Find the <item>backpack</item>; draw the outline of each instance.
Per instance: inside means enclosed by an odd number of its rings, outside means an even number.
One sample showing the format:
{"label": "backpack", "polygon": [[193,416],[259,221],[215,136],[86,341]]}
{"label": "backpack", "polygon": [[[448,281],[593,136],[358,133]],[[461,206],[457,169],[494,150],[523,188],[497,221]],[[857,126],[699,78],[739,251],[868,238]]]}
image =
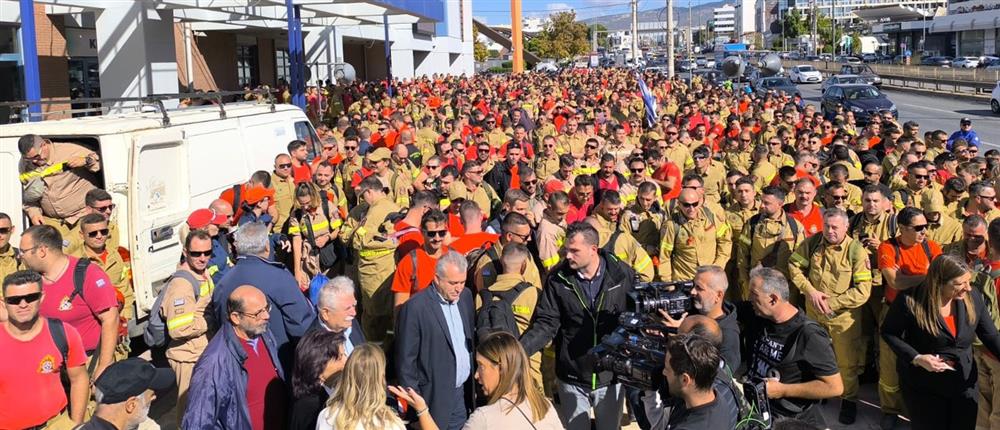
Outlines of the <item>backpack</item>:
{"label": "backpack", "polygon": [[[502,269],[500,257],[497,253],[492,243],[488,243],[481,247],[474,249],[467,254],[466,257],[468,263],[467,282],[474,282],[476,278],[479,261],[485,256],[489,257],[490,261],[492,261],[497,272],[500,272]],[[416,267],[416,263],[414,259],[414,267]]]}
{"label": "backpack", "polygon": [[[895,213],[890,213],[888,221],[889,238],[893,238],[896,236],[898,228],[897,223],[897,218]],[[853,216],[850,221],[849,228],[849,233],[853,233],[861,223],[865,214],[863,213],[858,213]]]}
{"label": "backpack", "polygon": [[478,339],[482,339],[491,333],[503,331],[517,336],[521,335],[513,311],[513,303],[523,291],[534,286],[527,282],[521,282],[509,291],[495,292],[485,288],[479,293],[482,304],[476,315],[476,334]]}
{"label": "backpack", "polygon": [[[752,248],[754,239],[758,236],[756,231],[757,227],[761,220],[761,214],[758,213],[749,219],[750,247]],[[767,267],[772,267],[777,262],[778,248],[776,243],[769,254],[761,258],[761,264]],[[798,242],[799,230],[798,225],[793,217],[785,211],[786,222],[793,235],[793,244]],[[765,265],[764,262],[769,260],[773,263],[770,265]]]}
{"label": "backpack", "polygon": [[62,365],[59,370],[60,372],[60,377],[64,390],[67,394],[69,393],[70,383],[67,370],[69,347],[64,325],[63,321],[56,319],[46,318],[49,332],[53,342],[59,351],[62,359]]}
{"label": "backpack", "polygon": [[622,233],[622,230],[617,226],[614,231],[611,235],[606,243],[602,248],[605,251],[610,254],[614,254],[614,246]]}
{"label": "backpack", "polygon": [[161,313],[164,298],[168,289],[169,283],[176,278],[180,278],[189,282],[192,286],[195,298],[199,297],[199,287],[201,283],[190,272],[182,270],[177,270],[166,282],[159,292],[152,306],[146,327],[143,334],[144,341],[150,347],[158,347],[165,346],[169,337],[167,327]]}

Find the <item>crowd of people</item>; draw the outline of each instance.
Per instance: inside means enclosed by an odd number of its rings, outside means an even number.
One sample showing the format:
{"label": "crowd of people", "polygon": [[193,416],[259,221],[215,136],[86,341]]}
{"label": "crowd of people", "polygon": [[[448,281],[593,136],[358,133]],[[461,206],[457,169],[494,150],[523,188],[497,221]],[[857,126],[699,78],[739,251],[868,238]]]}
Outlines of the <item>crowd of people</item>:
{"label": "crowd of people", "polygon": [[[643,77],[658,105],[655,116],[642,100],[634,71],[595,69],[546,74],[435,76],[394,82],[391,88],[365,82],[341,86],[311,113],[319,141],[291,141],[270,167],[225,190],[208,207],[191,211],[179,234],[182,256],[175,272],[158,290],[140,343],[165,354],[170,373],[133,358],[140,340],[127,335],[136,322],[130,264],[110,193],[97,187],[102,157],[82,145],[27,134],[20,139],[23,214],[0,214],[0,277],[3,281],[0,340],[0,429],[137,428],[168,373],[177,385],[176,420],[182,429],[318,429],[421,428],[616,429],[633,420],[642,429],[751,428],[735,379],[761,382],[776,428],[826,428],[819,404],[829,399],[840,404],[837,421],[848,426],[857,420],[859,380],[877,379],[882,429],[894,429],[905,416],[914,429],[1000,429],[1000,306],[1000,212],[997,208],[1000,150],[983,151],[968,119],[952,134],[879,112],[860,125],[851,110],[822,111],[797,97],[648,74]],[[692,308],[682,315],[647,309],[643,316],[661,332],[663,382],[657,390],[639,390],[599,363],[592,350],[619,327],[621,313],[636,310],[634,291],[651,283],[674,289],[689,281]],[[22,216],[31,224],[12,245],[13,217]]]}

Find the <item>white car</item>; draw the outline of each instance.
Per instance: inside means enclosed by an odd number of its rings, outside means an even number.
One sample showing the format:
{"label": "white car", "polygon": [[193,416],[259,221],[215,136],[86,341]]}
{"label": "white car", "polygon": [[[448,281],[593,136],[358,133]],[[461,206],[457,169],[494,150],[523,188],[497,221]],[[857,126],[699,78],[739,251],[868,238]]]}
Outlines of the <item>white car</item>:
{"label": "white car", "polygon": [[798,83],[820,83],[822,80],[822,73],[812,65],[800,65],[792,67],[789,77],[792,81]]}
{"label": "white car", "polygon": [[980,57],[965,56],[955,58],[952,62],[952,66],[958,68],[977,68],[980,62]]}
{"label": "white car", "polygon": [[1000,114],[1000,81],[998,81],[996,85],[991,94],[991,109],[994,114]]}

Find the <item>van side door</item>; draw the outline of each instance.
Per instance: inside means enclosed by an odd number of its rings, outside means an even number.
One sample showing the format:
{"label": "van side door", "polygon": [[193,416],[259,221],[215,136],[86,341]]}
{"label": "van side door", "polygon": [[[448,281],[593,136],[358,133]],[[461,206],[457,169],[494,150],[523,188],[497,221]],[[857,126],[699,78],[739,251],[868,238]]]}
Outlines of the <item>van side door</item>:
{"label": "van side door", "polygon": [[179,237],[179,227],[184,223],[191,210],[189,206],[188,149],[182,130],[169,128],[138,133],[133,137],[129,178],[129,231],[134,239],[135,247],[132,258],[137,317],[145,316],[151,307],[157,292],[167,278],[175,271],[181,255],[181,245]]}

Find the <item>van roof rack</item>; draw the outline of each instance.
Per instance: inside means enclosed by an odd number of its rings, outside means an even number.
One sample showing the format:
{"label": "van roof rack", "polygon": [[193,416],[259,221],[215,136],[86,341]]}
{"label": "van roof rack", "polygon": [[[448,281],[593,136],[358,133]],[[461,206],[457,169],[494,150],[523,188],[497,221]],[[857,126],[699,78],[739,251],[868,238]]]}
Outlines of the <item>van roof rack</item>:
{"label": "van roof rack", "polygon": [[[195,92],[191,93],[157,94],[141,97],[113,98],[82,98],[70,99],[66,98],[31,101],[26,100],[6,102],[0,102],[0,107],[11,107],[10,122],[15,123],[23,122],[24,116],[37,116],[43,118],[49,115],[99,112],[102,114],[110,112],[113,108],[120,112],[123,108],[133,107],[137,113],[146,107],[155,107],[161,115],[163,126],[167,126],[171,124],[169,112],[179,109],[167,109],[163,102],[169,100],[181,99],[204,100],[218,106],[220,119],[226,119],[225,99],[234,96],[245,97],[249,95],[265,96],[263,100],[256,96],[257,103],[263,102],[269,104],[271,112],[276,111],[274,93],[268,89],[256,89],[243,91]],[[83,105],[87,107],[37,113],[28,112],[21,113],[32,105],[54,105],[68,103],[74,105]],[[96,107],[90,106],[95,104],[99,105],[121,103],[138,102],[131,106],[120,106],[116,108],[100,106]]]}

